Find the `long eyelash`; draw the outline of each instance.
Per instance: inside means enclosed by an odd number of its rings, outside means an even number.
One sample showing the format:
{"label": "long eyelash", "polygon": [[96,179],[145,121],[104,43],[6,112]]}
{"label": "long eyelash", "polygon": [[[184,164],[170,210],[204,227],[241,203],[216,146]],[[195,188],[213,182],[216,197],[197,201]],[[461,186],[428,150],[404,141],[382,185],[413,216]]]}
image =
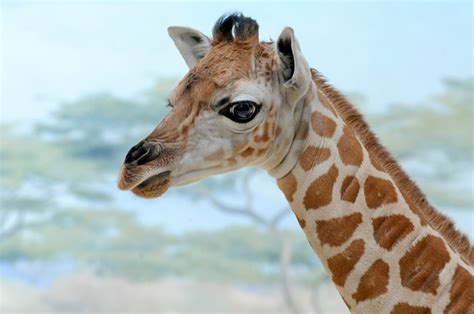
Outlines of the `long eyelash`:
{"label": "long eyelash", "polygon": [[166,106],[172,108],[173,108],[173,106],[170,101],[169,99]]}

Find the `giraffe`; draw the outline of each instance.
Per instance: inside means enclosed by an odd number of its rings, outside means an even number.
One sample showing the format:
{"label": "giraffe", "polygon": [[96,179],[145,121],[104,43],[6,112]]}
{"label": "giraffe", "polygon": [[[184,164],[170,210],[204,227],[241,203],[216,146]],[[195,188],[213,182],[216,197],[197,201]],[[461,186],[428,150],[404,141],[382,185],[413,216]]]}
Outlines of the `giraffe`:
{"label": "giraffe", "polygon": [[118,187],[145,198],[159,197],[170,188],[195,182],[210,176],[250,166],[264,169],[274,178],[289,204],[314,251],[318,256],[350,311],[354,313],[474,313],[474,251],[466,236],[456,230],[452,222],[433,208],[422,193],[379,142],[357,110],[314,69],[310,68],[290,27],[285,27],[275,42],[260,42],[257,21],[237,13],[223,16],[215,23],[212,39],[189,27],[169,27],[169,34],[190,69],[169,97],[170,112],[146,138],[130,149],[120,170]]}

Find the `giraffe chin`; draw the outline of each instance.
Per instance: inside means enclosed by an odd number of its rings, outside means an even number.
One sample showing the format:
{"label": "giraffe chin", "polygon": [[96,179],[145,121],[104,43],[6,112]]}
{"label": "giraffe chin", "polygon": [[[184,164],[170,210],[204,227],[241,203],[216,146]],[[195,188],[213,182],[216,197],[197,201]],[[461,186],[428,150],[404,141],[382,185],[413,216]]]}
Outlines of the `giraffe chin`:
{"label": "giraffe chin", "polygon": [[157,198],[164,194],[168,190],[172,183],[172,179],[169,171],[167,171],[151,177],[147,179],[131,190],[134,194],[140,197],[145,198]]}

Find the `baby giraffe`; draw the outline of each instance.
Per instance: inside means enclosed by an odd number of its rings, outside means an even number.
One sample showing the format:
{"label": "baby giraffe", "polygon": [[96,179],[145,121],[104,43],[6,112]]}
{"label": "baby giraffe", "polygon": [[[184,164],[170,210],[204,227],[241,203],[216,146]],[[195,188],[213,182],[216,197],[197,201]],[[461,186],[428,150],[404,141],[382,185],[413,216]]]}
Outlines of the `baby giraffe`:
{"label": "baby giraffe", "polygon": [[291,28],[284,28],[276,42],[259,42],[258,23],[240,14],[233,14],[220,18],[214,26],[212,40],[197,30],[185,27],[169,27],[168,32],[190,69],[168,98],[172,109],[157,128],[128,152],[121,170],[118,185],[121,190],[129,190],[141,197],[159,197],[171,187],[183,185],[249,165],[265,169],[276,181],[289,203],[310,244],[321,261],[348,307],[353,313],[474,313],[474,251],[466,236],[456,231],[451,221],[431,207],[421,192],[378,141],[356,109],[315,70],[309,67]]}

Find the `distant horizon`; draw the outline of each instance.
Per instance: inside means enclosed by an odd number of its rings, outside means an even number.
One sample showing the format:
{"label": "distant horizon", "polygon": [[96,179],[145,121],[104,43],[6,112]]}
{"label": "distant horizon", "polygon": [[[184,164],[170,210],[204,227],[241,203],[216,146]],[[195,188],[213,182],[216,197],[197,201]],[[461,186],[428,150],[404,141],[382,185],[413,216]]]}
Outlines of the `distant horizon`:
{"label": "distant horizon", "polygon": [[312,3],[272,4],[272,10],[266,9],[265,3],[219,3],[121,2],[117,3],[91,2],[84,3],[72,2],[20,3],[2,2],[1,90],[1,123],[19,121],[24,123],[47,118],[47,114],[62,102],[75,100],[85,95],[104,92],[127,98],[137,97],[158,78],[181,78],[188,70],[165,30],[171,25],[184,25],[196,28],[209,35],[215,20],[225,12],[240,11],[258,21],[260,25],[260,40],[276,38],[286,24],[293,27],[305,55],[311,65],[325,74],[333,85],[345,92],[358,92],[367,97],[369,110],[382,110],[395,103],[416,104],[441,91],[441,79],[450,77],[463,79],[473,76],[471,3],[423,2],[414,3],[398,2],[383,3],[323,2]]}

